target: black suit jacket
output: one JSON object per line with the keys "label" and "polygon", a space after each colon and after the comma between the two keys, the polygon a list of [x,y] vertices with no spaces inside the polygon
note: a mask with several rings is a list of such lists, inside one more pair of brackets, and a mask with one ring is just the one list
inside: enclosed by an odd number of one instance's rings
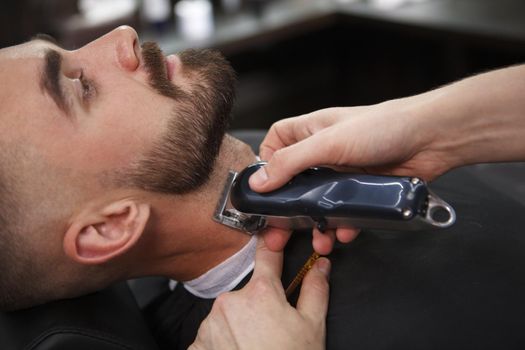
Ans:
{"label": "black suit jacket", "polygon": [[[418,232],[395,232],[364,230],[354,242],[348,245],[337,244],[330,258],[332,262],[330,301],[327,323],[327,349],[525,349],[525,234],[523,227],[525,212],[521,205],[491,189],[464,170],[458,170],[442,177],[431,186],[436,193],[454,206],[458,219],[456,224],[449,229]],[[200,322],[211,308],[213,300],[199,301],[196,311],[185,310],[187,296],[166,293],[147,309],[147,316],[163,348],[186,348],[194,338]],[[311,253],[311,235],[307,232],[296,232],[286,248],[283,283],[288,284]],[[189,316],[172,317],[176,314]]]}

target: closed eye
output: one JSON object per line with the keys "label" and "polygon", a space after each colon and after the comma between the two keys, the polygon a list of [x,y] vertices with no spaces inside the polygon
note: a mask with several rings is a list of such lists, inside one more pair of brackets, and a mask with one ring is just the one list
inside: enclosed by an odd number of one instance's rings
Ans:
{"label": "closed eye", "polygon": [[82,100],[85,102],[89,102],[96,94],[96,86],[94,82],[86,77],[83,71],[82,70],[78,79],[80,82],[82,89]]}

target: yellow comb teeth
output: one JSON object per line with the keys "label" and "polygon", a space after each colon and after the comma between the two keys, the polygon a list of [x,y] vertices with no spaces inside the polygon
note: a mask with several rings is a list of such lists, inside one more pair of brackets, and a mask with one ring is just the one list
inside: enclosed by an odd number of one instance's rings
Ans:
{"label": "yellow comb teeth", "polygon": [[301,283],[303,279],[307,273],[313,266],[317,260],[321,257],[318,253],[314,252],[313,252],[289,285],[286,289],[285,293],[287,298],[291,297],[290,296]]}

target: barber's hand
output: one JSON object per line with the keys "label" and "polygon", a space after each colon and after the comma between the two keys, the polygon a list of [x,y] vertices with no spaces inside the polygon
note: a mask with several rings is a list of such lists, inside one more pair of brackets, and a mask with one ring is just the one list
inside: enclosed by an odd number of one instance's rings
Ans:
{"label": "barber's hand", "polygon": [[[274,124],[260,147],[260,157],[269,163],[250,178],[250,186],[254,191],[265,192],[279,188],[301,171],[313,166],[326,165],[342,171],[365,172],[393,175],[402,175],[417,176],[429,180],[448,170],[450,166],[445,159],[425,147],[431,136],[418,126],[417,119],[412,117],[406,103],[402,99],[371,106],[323,109],[306,115],[282,120]],[[322,234],[314,229],[313,246],[318,253],[325,254],[330,252],[336,237],[340,242],[348,242],[354,239],[360,231],[349,229],[338,229],[335,236],[333,232]],[[290,232],[271,228],[264,236],[269,248],[273,250],[281,250],[289,238]]]}
{"label": "barber's hand", "polygon": [[267,249],[263,239],[259,239],[253,276],[246,286],[240,290],[223,294],[216,299],[211,312],[201,325],[196,339],[190,350],[219,349],[275,350],[279,349],[294,350],[325,349],[325,321],[328,303],[328,277],[331,263],[325,258],[319,259],[304,279],[296,309],[287,302],[280,278],[282,270],[282,252],[274,252]]}
{"label": "barber's hand", "polygon": [[[323,165],[373,173],[412,176],[430,180],[455,167],[476,163],[525,161],[525,127],[523,90],[525,86],[525,64],[497,70],[471,77],[426,93],[370,106],[325,109],[302,116],[283,120],[273,125],[261,146],[260,155],[269,164],[250,178],[251,189],[260,192],[271,191],[283,185],[294,175],[309,167]],[[265,235],[270,249],[282,249],[290,233],[273,229]],[[319,253],[324,249],[331,249],[330,236],[322,241],[314,237],[314,247]],[[345,241],[355,238],[355,231],[337,231],[338,240]]]}

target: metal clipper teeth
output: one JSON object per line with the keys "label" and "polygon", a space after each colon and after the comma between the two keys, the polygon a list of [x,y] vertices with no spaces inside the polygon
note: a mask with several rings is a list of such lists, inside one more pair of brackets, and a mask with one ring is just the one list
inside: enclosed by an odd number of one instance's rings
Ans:
{"label": "metal clipper teeth", "polygon": [[222,224],[236,229],[252,235],[263,229],[266,225],[266,219],[261,216],[253,216],[242,213],[233,208],[229,199],[229,195],[231,188],[234,183],[238,173],[230,170],[213,216],[214,220]]}

